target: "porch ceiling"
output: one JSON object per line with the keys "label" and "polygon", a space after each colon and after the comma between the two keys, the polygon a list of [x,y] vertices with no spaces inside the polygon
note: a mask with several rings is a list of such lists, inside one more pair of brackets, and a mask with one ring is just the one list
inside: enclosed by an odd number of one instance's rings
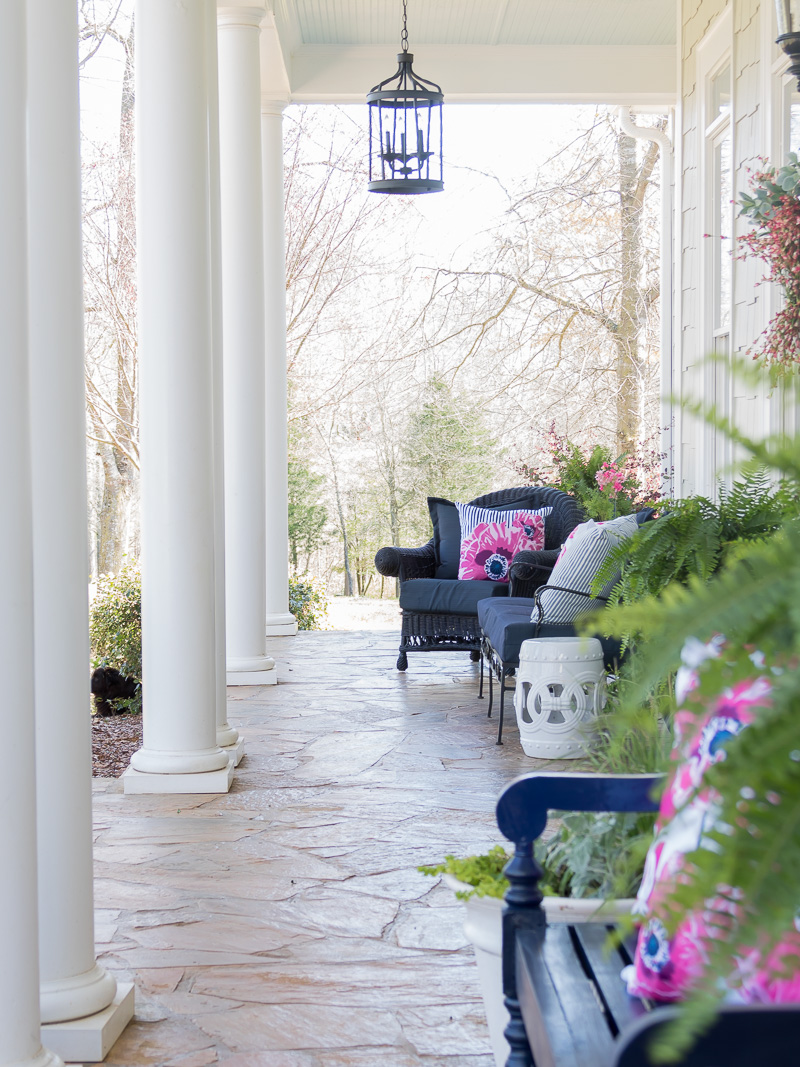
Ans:
{"label": "porch ceiling", "polygon": [[[409,0],[409,40],[420,73],[439,82],[449,102],[545,101],[662,104],[674,102],[677,67],[675,43],[678,19],[677,0]],[[394,54],[399,51],[402,0],[272,0],[285,71],[293,100],[311,102],[360,102],[369,88],[393,72]]]}

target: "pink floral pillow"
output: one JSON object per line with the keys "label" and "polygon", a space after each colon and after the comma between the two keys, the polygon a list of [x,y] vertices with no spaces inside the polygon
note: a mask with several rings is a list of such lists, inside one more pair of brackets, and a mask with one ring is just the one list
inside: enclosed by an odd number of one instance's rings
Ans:
{"label": "pink floral pillow", "polygon": [[[659,914],[660,905],[680,876],[685,855],[702,846],[704,830],[713,826],[718,818],[718,802],[711,788],[702,788],[706,770],[725,758],[725,744],[753,722],[760,710],[770,704],[771,680],[762,674],[729,687],[700,714],[681,709],[676,715],[672,758],[677,762],[661,801],[654,842],[647,855],[644,874],[634,910],[645,918],[639,932],[634,964],[622,973],[631,994],[659,1001],[678,1001],[698,981],[708,960],[707,945],[715,935],[704,913],[688,914],[671,938]],[[732,986],[744,1002],[800,1002],[800,971],[782,980],[767,974],[756,950],[735,951],[732,946]],[[717,638],[706,646],[692,638],[683,650],[684,665],[678,675],[676,695],[680,704],[698,684],[697,669],[704,659],[719,656],[725,639]],[[787,953],[800,954],[800,934],[791,930],[766,963],[773,965]],[[736,892],[727,892],[725,900],[736,899]]]}
{"label": "pink floral pillow", "polygon": [[515,554],[523,549],[540,550],[544,548],[545,538],[544,515],[537,510],[525,510],[502,512],[491,511],[470,505],[457,504],[462,532],[458,578],[462,580],[489,580],[505,583],[509,583],[509,568]]}

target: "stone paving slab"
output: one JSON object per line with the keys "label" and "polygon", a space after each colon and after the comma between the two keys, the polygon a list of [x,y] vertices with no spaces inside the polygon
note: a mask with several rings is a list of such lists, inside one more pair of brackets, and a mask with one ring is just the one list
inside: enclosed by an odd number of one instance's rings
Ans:
{"label": "stone paving slab", "polygon": [[517,775],[543,764],[523,756],[511,710],[502,747],[494,745],[496,725],[486,718],[486,701],[477,700],[478,669],[465,654],[412,655],[405,675],[395,671],[397,635],[379,632],[313,632],[271,639],[269,651],[278,664],[278,686],[229,688],[229,719],[245,737],[246,752],[228,796],[124,796],[117,780],[94,781],[97,933],[99,960],[121,978],[136,981],[137,1015],[105,1061],[111,1067],[435,1067],[493,1067],[472,950],[462,933],[463,910],[447,888],[415,870],[451,852],[469,854],[499,842],[493,806],[501,789]]}

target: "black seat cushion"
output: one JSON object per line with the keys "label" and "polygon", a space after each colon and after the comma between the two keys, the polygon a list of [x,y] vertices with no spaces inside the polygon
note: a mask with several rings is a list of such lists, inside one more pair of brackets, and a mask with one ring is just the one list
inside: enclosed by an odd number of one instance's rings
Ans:
{"label": "black seat cushion", "polygon": [[[569,624],[545,624],[540,626],[538,632],[531,618],[534,602],[528,598],[506,597],[505,599],[479,602],[478,607],[479,626],[495,652],[504,665],[514,667],[518,666],[521,645],[523,641],[537,637],[576,637],[575,627]],[[621,661],[621,643],[615,639],[595,634],[602,646],[605,668],[610,670]]]}
{"label": "black seat cushion", "polygon": [[401,582],[399,602],[401,608],[405,611],[439,614],[476,615],[478,605],[484,598],[498,598],[507,599],[509,584],[490,581],[424,578]]}

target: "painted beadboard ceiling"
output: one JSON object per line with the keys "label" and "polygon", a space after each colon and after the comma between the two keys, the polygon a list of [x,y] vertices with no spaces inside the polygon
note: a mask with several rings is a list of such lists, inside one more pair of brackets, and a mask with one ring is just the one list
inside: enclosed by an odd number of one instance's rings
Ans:
{"label": "painted beadboard ceiling", "polygon": [[[675,43],[677,18],[674,0],[407,0],[410,50],[419,45],[670,45]],[[402,14],[402,0],[279,0],[275,8],[283,8],[297,35],[296,45],[347,45],[354,46],[399,44]]]}
{"label": "painted beadboard ceiling", "polygon": [[[679,0],[408,0],[409,49],[415,54],[418,72],[439,82],[450,101],[513,101],[538,100],[669,104],[674,101],[677,66],[675,46]],[[400,49],[403,0],[271,0],[290,99],[312,102],[362,100],[366,89],[392,73],[393,58]]]}

